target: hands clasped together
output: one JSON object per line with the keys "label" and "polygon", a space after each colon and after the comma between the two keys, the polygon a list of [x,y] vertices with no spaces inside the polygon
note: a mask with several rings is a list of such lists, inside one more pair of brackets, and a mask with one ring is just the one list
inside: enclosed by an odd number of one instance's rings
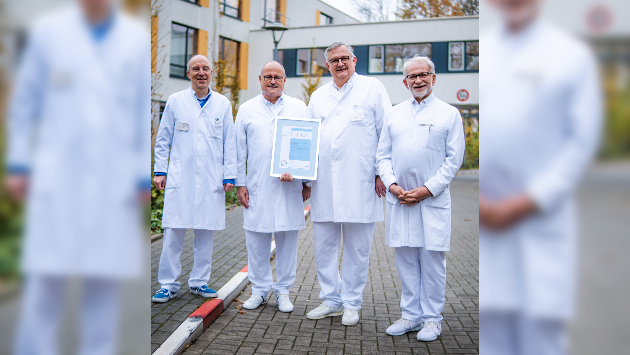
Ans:
{"label": "hands clasped together", "polygon": [[400,204],[410,205],[414,205],[427,198],[433,195],[425,186],[418,187],[412,190],[406,191],[401,187],[394,183],[389,188],[390,192],[400,200]]}

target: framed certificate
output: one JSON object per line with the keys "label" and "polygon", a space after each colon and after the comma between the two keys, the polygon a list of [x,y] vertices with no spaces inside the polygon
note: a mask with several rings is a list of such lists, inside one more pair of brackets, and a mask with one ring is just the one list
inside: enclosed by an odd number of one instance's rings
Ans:
{"label": "framed certificate", "polygon": [[295,118],[276,116],[270,175],[274,177],[279,177],[286,172],[290,173],[294,178],[310,180],[317,180],[317,172],[319,148],[319,142],[321,127],[321,122],[318,120],[302,118]]}

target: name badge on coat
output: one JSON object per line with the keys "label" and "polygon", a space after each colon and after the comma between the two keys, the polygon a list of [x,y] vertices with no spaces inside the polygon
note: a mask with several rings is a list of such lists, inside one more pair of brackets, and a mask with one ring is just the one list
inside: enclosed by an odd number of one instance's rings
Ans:
{"label": "name badge on coat", "polygon": [[352,122],[361,121],[364,119],[364,112],[363,108],[358,105],[354,105],[354,110],[352,114],[351,119]]}
{"label": "name badge on coat", "polygon": [[189,124],[184,122],[177,122],[175,128],[178,130],[186,132],[189,130]]}
{"label": "name badge on coat", "polygon": [[219,126],[221,123],[221,122],[220,118],[214,118],[213,122],[215,126]]}

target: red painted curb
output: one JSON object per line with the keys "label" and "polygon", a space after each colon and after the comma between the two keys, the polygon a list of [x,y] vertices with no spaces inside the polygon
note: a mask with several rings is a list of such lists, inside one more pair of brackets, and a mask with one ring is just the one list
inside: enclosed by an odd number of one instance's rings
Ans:
{"label": "red painted curb", "polygon": [[223,299],[213,299],[203,304],[188,317],[203,318],[204,329],[208,327],[212,322],[218,318],[223,311]]}
{"label": "red painted curb", "polygon": [[306,207],[305,210],[306,211],[310,211],[311,207],[311,205],[310,205]]}
{"label": "red painted curb", "polygon": [[248,266],[247,264],[244,268],[239,271],[240,272],[248,272]]}

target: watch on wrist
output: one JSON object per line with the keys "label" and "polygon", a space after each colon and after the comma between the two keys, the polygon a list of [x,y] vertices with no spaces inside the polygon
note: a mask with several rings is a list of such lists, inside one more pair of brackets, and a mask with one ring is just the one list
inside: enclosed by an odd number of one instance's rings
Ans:
{"label": "watch on wrist", "polygon": [[312,181],[308,180],[306,181],[304,181],[302,182],[304,186],[309,187],[311,187],[312,183]]}

